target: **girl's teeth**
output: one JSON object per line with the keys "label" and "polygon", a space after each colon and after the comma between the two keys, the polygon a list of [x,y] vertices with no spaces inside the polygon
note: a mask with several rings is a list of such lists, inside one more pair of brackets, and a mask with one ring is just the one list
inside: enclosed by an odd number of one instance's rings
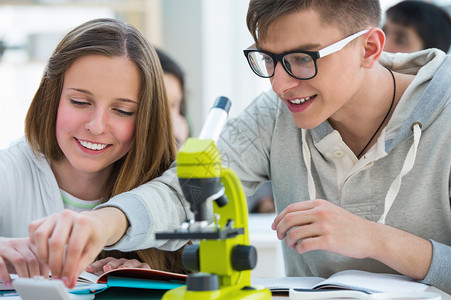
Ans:
{"label": "girl's teeth", "polygon": [[307,98],[303,98],[291,100],[289,102],[293,104],[300,104],[305,102],[311,99],[309,98],[311,97],[305,97]]}
{"label": "girl's teeth", "polygon": [[107,144],[97,144],[80,140],[79,139],[80,144],[84,147],[91,150],[103,150],[106,146],[107,148]]}

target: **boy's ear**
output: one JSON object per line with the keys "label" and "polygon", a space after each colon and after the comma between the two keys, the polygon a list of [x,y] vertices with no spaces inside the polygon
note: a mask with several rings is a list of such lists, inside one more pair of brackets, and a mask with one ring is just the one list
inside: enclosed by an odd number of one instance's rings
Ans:
{"label": "boy's ear", "polygon": [[384,32],[379,28],[375,27],[370,30],[366,35],[367,37],[364,44],[364,54],[362,58],[362,67],[367,68],[372,68],[378,60],[382,53],[384,46],[386,38]]}

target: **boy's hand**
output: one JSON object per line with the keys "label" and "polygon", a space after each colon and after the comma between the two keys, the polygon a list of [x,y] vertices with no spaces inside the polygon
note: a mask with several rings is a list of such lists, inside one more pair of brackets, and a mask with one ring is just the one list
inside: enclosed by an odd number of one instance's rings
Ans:
{"label": "boy's hand", "polygon": [[45,265],[39,262],[34,248],[28,238],[2,238],[0,240],[0,280],[6,285],[12,287],[12,282],[9,274],[16,274],[20,277],[28,278],[36,276],[42,276],[48,279],[49,275],[49,268]]}
{"label": "boy's hand", "polygon": [[288,206],[278,215],[272,225],[272,229],[276,230],[279,239],[285,238],[288,246],[294,249],[300,254],[313,250],[321,249],[331,251],[346,256],[359,259],[364,258],[371,258],[379,261],[402,274],[418,280],[424,279],[430,267],[432,259],[432,245],[430,241],[410,233],[391,226],[385,225],[370,221],[355,215],[325,200],[318,199],[295,203]]}
{"label": "boy's hand", "polygon": [[272,229],[277,231],[277,235],[280,240],[285,239],[286,244],[290,247],[294,249],[300,254],[313,250],[321,249],[330,251],[353,258],[362,258],[371,257],[372,245],[371,241],[372,233],[378,224],[359,217],[325,200],[318,199],[295,203],[288,206],[276,217],[272,225]]}

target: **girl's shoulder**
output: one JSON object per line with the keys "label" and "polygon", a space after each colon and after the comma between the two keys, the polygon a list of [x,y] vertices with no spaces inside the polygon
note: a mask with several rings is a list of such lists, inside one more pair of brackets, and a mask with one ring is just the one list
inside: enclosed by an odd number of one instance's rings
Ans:
{"label": "girl's shoulder", "polygon": [[10,174],[14,173],[27,174],[34,173],[35,170],[40,170],[46,173],[51,172],[50,166],[47,160],[43,156],[39,154],[35,155],[31,149],[25,137],[23,137],[11,143],[10,146],[4,149],[0,150],[0,172],[4,172],[4,174]]}

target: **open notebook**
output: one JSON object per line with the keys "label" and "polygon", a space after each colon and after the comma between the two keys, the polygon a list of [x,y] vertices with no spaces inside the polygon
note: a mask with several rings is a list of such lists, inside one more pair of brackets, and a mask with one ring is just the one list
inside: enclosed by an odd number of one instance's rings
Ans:
{"label": "open notebook", "polygon": [[[19,278],[14,274],[9,274],[13,280],[13,284],[17,289],[21,288],[22,298],[29,299],[34,299],[34,296],[40,296],[40,299],[48,299],[42,295],[51,295],[48,293],[58,292],[67,295],[64,299],[68,298],[72,299],[81,299],[80,297],[101,292],[110,287],[129,288],[143,289],[165,291],[185,285],[187,275],[151,269],[127,268],[122,268],[109,271],[99,276],[87,272],[83,272],[78,279],[76,287],[72,289],[65,288],[62,282],[41,278]],[[4,283],[0,281],[0,297],[7,295],[10,297],[17,296],[14,292],[14,287],[7,287]],[[69,297],[70,293],[74,297]],[[73,298],[78,295],[78,298]]]}
{"label": "open notebook", "polygon": [[188,275],[151,269],[131,268],[122,268],[109,271],[99,276],[84,271],[79,277],[76,287],[69,292],[76,294],[99,292],[110,287],[133,288],[148,289],[167,290],[179,287],[184,285]]}
{"label": "open notebook", "polygon": [[331,275],[328,279],[317,277],[292,277],[270,278],[252,278],[252,285],[261,285],[267,287],[273,292],[287,292],[291,289],[318,290],[321,289],[344,289],[364,292],[365,293],[373,293],[414,292],[422,292],[426,290],[428,285],[415,281],[405,276],[393,274],[388,274],[374,273],[357,270],[345,270]]}

